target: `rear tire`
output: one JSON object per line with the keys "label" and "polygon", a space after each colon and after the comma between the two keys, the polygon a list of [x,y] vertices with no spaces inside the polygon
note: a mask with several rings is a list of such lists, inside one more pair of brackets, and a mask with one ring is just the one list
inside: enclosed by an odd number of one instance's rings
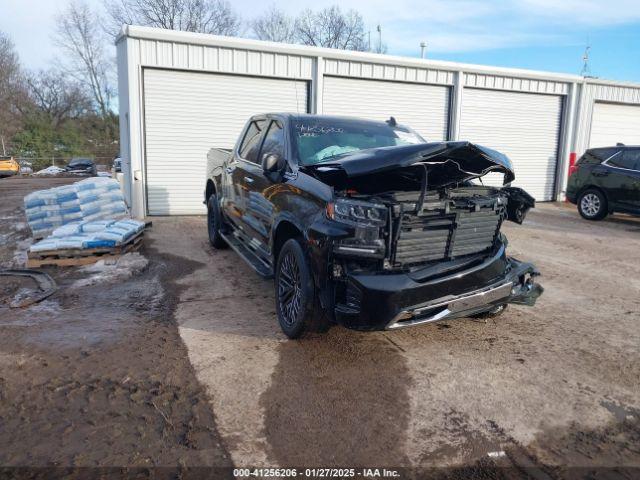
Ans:
{"label": "rear tire", "polygon": [[289,239],[284,244],[281,250],[276,263],[275,282],[276,312],[280,326],[285,335],[291,339],[298,338],[314,329],[314,306],[316,302],[315,288],[307,256],[300,242],[296,239]]}
{"label": "rear tire", "polygon": [[216,195],[212,194],[209,198],[207,204],[207,221],[209,240],[212,246],[217,249],[223,249],[227,247],[227,244],[220,234],[220,231],[223,225],[222,217]]}
{"label": "rear tire", "polygon": [[603,193],[595,189],[587,189],[579,196],[577,204],[578,210],[580,214],[584,219],[593,221],[605,218],[608,212],[607,200]]}

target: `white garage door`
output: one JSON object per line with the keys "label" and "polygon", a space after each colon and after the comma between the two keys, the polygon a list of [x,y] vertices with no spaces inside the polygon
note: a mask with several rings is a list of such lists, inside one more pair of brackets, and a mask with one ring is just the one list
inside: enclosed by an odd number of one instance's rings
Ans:
{"label": "white garage door", "polygon": [[258,78],[241,76],[160,70],[144,70],[144,81],[147,209],[149,215],[198,214],[207,212],[202,204],[205,182],[207,153],[211,147],[232,148],[246,121],[251,115],[276,111],[307,112],[307,84],[303,81]]}
{"label": "white garage door", "polygon": [[[558,96],[477,89],[464,89],[462,100],[462,111],[459,138],[483,145],[506,154],[513,162],[516,178],[513,185],[523,188],[539,201],[553,200],[562,110],[562,97]],[[502,175],[496,175],[484,182],[501,185]]]}
{"label": "white garage door", "polygon": [[325,77],[323,92],[323,113],[358,117],[376,120],[387,120],[392,115],[398,122],[414,129],[429,141],[441,141],[447,139],[449,117],[450,87],[394,82],[332,77]]}
{"label": "white garage door", "polygon": [[613,146],[620,142],[629,145],[636,145],[640,144],[640,106],[602,103],[597,102],[594,106],[592,121],[590,143],[590,147],[602,147]]}

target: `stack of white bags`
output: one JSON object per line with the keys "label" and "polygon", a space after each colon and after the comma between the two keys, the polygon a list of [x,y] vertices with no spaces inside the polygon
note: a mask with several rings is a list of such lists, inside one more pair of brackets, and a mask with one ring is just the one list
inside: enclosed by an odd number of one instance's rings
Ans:
{"label": "stack of white bags", "polygon": [[101,220],[111,220],[123,217],[127,214],[123,196],[118,182],[110,178],[98,177],[92,177],[73,184],[35,192],[28,195],[24,198],[26,218],[35,238],[42,238],[52,233],[54,229],[73,222]]}

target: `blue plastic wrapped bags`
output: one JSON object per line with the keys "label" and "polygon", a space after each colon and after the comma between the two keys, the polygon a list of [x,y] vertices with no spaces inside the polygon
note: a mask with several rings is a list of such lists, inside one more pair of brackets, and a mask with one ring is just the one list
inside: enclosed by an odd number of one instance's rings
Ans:
{"label": "blue plastic wrapped bags", "polygon": [[115,221],[91,221],[68,224],[55,229],[50,236],[33,245],[30,249],[31,252],[38,252],[50,250],[69,249],[82,249],[112,247],[123,244],[145,228],[145,223],[137,220],[124,219]]}
{"label": "blue plastic wrapped bags", "polygon": [[111,220],[125,216],[127,211],[123,196],[117,181],[111,178],[99,177],[91,177],[73,184],[35,192],[27,195],[24,199],[26,217],[33,234],[34,238],[42,238],[51,233],[55,228],[74,222],[100,220],[106,219]]}

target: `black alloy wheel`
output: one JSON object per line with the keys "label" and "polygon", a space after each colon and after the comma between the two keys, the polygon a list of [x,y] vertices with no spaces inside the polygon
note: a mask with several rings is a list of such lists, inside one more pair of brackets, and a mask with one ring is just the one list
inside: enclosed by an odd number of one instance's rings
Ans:
{"label": "black alloy wheel", "polygon": [[278,299],[283,321],[289,327],[293,326],[298,318],[301,309],[302,293],[300,281],[300,270],[293,252],[287,252],[283,257],[278,280]]}
{"label": "black alloy wheel", "polygon": [[275,274],[275,286],[276,310],[279,323],[282,330],[288,337],[293,339],[299,337],[315,328],[315,319],[313,306],[315,302],[315,290],[307,256],[300,241],[296,239],[289,239],[284,244],[278,256]]}

